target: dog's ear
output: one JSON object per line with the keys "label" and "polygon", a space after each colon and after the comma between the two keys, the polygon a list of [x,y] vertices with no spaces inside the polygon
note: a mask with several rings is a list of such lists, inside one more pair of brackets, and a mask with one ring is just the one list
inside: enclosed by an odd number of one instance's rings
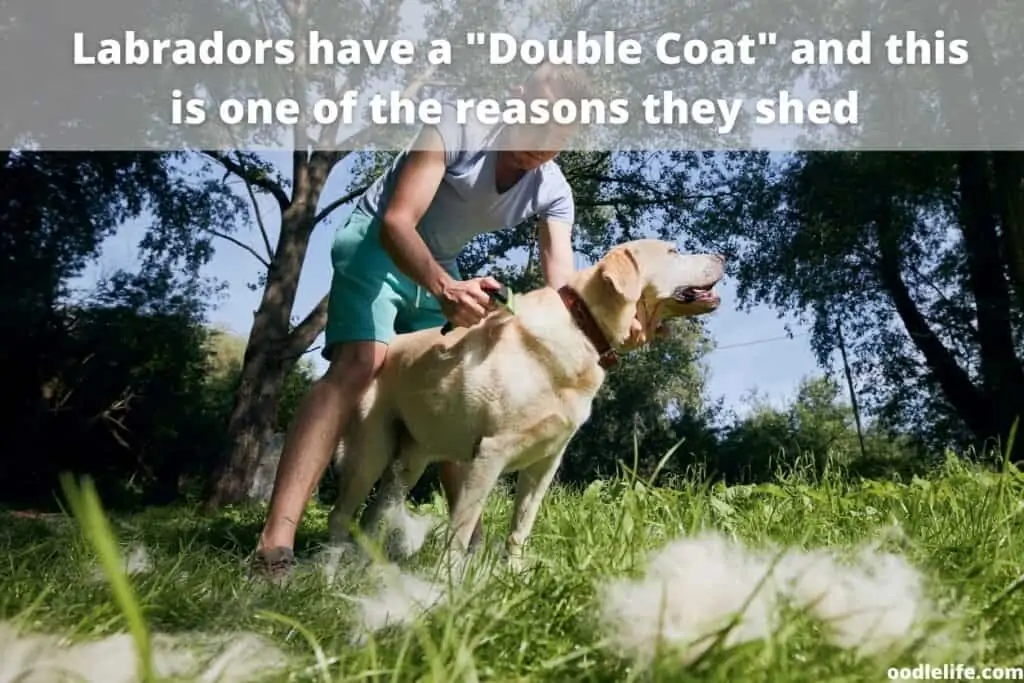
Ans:
{"label": "dog's ear", "polygon": [[598,268],[598,276],[602,285],[615,295],[628,302],[634,302],[638,301],[642,293],[640,266],[633,254],[627,248],[620,248],[612,251],[602,260]]}

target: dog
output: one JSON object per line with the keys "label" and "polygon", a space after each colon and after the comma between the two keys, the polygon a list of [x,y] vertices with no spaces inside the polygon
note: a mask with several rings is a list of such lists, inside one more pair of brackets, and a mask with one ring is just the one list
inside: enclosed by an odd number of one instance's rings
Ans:
{"label": "dog", "polygon": [[724,275],[725,258],[716,254],[684,254],[668,241],[645,239],[619,244],[594,265],[576,272],[561,290],[546,287],[516,296],[515,313],[498,308],[473,327],[457,329],[445,336],[436,328],[396,336],[383,365],[345,431],[334,463],[339,483],[338,496],[328,519],[331,544],[349,543],[353,517],[382,475],[380,491],[364,512],[360,527],[372,534],[395,513],[402,514],[408,493],[430,463],[443,460],[459,462],[463,474],[460,490],[449,505],[448,557],[465,559],[473,531],[488,496],[503,473],[518,472],[513,516],[505,544],[505,558],[513,569],[522,568],[523,548],[570,440],[590,416],[592,403],[616,357],[649,341],[669,318],[703,315],[717,309],[721,300],[714,288]]}

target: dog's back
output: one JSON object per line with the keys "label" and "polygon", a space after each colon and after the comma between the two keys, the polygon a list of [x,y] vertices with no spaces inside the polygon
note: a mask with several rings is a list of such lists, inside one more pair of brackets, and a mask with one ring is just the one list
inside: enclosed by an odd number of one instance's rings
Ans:
{"label": "dog's back", "polygon": [[412,440],[439,459],[467,460],[474,456],[473,447],[480,439],[522,429],[553,414],[565,420],[567,430],[574,430],[589,417],[590,405],[602,383],[604,371],[585,360],[583,341],[578,339],[568,315],[557,301],[558,295],[548,288],[519,296],[516,316],[502,312],[494,313],[481,325],[470,330],[458,330],[443,338],[431,329],[403,336],[394,344],[377,379],[378,394],[372,401],[385,400]]}

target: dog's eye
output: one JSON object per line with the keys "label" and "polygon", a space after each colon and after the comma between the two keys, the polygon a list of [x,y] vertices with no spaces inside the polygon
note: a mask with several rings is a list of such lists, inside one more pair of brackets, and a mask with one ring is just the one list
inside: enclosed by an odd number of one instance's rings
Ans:
{"label": "dog's eye", "polygon": [[674,247],[670,247],[672,248],[669,248],[668,253],[670,255],[677,255],[680,253],[678,249]]}

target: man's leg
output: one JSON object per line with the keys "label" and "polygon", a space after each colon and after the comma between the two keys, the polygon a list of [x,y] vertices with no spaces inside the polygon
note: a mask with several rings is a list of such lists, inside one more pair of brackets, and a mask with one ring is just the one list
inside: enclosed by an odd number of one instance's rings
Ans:
{"label": "man's leg", "polygon": [[386,357],[387,345],[394,333],[394,323],[400,301],[399,294],[387,283],[389,260],[372,233],[370,219],[355,211],[336,235],[332,249],[333,276],[329,298],[324,354],[330,362],[329,370],[313,385],[301,404],[289,428],[274,484],[267,517],[253,560],[253,569],[273,579],[282,578],[290,569],[294,561],[293,551],[296,532],[304,511],[333,456],[352,414]]}
{"label": "man's leg", "polygon": [[294,547],[295,534],[304,511],[339,444],[342,431],[358,401],[369,385],[386,356],[387,344],[372,342],[337,343],[332,352],[331,364],[326,374],[315,382],[301,403],[288,431],[277,472],[266,521],[258,543],[257,551],[268,551],[276,548],[290,550]]}

